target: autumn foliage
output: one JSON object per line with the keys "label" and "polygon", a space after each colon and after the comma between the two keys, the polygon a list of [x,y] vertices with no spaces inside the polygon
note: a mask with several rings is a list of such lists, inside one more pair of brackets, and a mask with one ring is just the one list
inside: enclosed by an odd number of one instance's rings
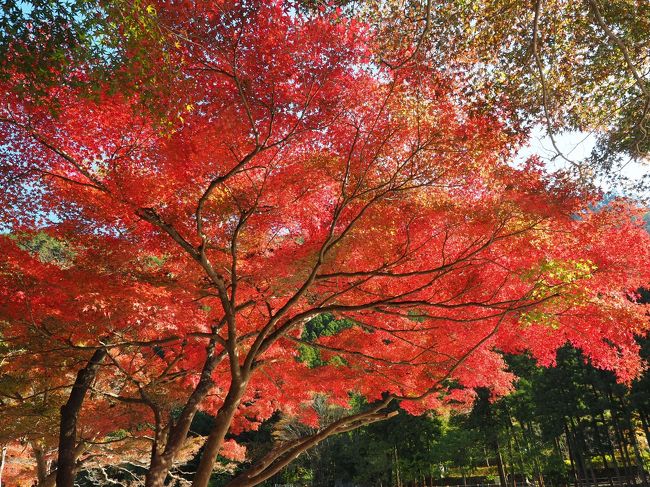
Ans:
{"label": "autumn foliage", "polygon": [[[217,453],[243,460],[245,453],[225,435],[256,427],[278,410],[311,424],[318,420],[309,405],[317,393],[345,407],[353,393],[366,398],[368,411],[319,428],[316,436],[278,447],[231,483],[252,486],[274,474],[298,454],[329,435],[390,416],[384,407],[395,400],[413,414],[472,403],[475,387],[488,387],[497,395],[508,392],[513,380],[499,353],[528,351],[543,364],[553,363],[555,350],[569,340],[601,367],[616,371],[621,380],[631,380],[640,369],[634,336],[646,331],[645,307],[635,303],[633,291],[649,282],[649,241],[636,208],[622,200],[604,204],[560,175],[548,175],[535,158],[517,167],[511,162],[521,142],[501,118],[462,103],[457,83],[416,57],[396,70],[379,62],[369,27],[334,13],[304,14],[284,2],[224,2],[158,3],[139,13],[157,33],[142,39],[151,58],[170,68],[160,80],[135,62],[123,91],[102,90],[90,97],[82,85],[62,84],[49,91],[57,110],[17,92],[18,75],[4,84],[0,110],[2,214],[0,312],[3,355],[0,372],[15,385],[2,391],[2,404],[13,412],[0,420],[3,442],[24,438],[57,449],[58,408],[67,401],[75,378],[99,349],[104,354],[86,393],[77,423],[75,460],[115,464],[129,460],[148,468],[147,485],[161,485],[174,465],[206,444],[194,485],[206,486]],[[308,343],[302,334],[308,320],[325,313],[350,320],[354,325]],[[188,438],[189,426],[198,409],[217,417],[209,438]],[[42,422],[14,422],[39,400],[47,406]],[[324,365],[310,368],[299,356],[304,345],[318,350]],[[62,251],[47,258],[30,243],[45,236]],[[143,437],[152,437],[150,451],[143,453]],[[139,96],[138,86],[147,86],[147,99]]]}

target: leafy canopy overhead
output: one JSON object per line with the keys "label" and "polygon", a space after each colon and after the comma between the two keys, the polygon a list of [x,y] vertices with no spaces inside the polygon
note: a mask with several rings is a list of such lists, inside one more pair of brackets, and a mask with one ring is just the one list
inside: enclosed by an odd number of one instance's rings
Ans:
{"label": "leafy canopy overhead", "polygon": [[[384,2],[343,1],[351,15],[371,18],[381,35],[383,60],[397,67],[407,57],[425,57],[447,71],[457,73],[464,78],[464,95],[507,112],[508,117],[518,129],[541,125],[562,163],[580,167],[583,176],[589,171],[614,176],[628,160],[647,161],[650,148],[649,128],[650,90],[648,49],[650,44],[650,8],[647,3],[627,0],[599,1],[536,0],[528,3],[503,0],[433,1],[429,0],[393,0]],[[588,161],[577,160],[575,155],[560,149],[558,135],[573,131],[594,136],[597,141]],[[641,181],[631,181],[647,189],[647,176]],[[413,43],[404,42],[404,38],[413,39]]]}
{"label": "leafy canopy overhead", "polygon": [[[479,111],[462,102],[463,85],[417,58],[396,69],[378,62],[374,31],[366,24],[336,12],[302,13],[290,2],[233,2],[157,3],[142,14],[154,19],[162,38],[146,45],[155,64],[137,66],[132,83],[147,79],[146,96],[137,90],[114,91],[108,81],[90,98],[83,86],[63,84],[44,89],[45,96],[58,101],[56,114],[42,101],[19,95],[20,75],[4,79],[0,110],[2,222],[24,242],[41,234],[62,243],[65,259],[44,260],[20,239],[2,238],[2,337],[17,352],[2,368],[30,375],[27,357],[44,369],[54,362],[62,371],[48,387],[65,387],[96,349],[107,355],[84,409],[120,413],[82,415],[83,433],[98,437],[114,428],[154,438],[148,482],[178,459],[192,419],[198,407],[217,416],[194,485],[204,486],[227,433],[255,428],[277,409],[313,424],[317,419],[308,404],[318,393],[345,407],[352,391],[369,401],[368,412],[342,419],[310,438],[282,446],[232,485],[253,485],[274,474],[298,454],[329,435],[390,416],[389,403],[399,401],[411,413],[472,402],[475,387],[489,387],[496,395],[509,391],[512,379],[497,351],[528,351],[547,365],[566,340],[581,348],[597,365],[617,371],[622,380],[630,380],[640,368],[634,336],[647,330],[644,308],[634,303],[628,292],[648,283],[649,238],[634,206],[619,200],[593,211],[597,198],[582,192],[567,179],[545,174],[534,157],[521,169],[508,164],[521,141],[497,112]],[[327,313],[347,325],[318,331],[312,320]],[[154,78],[158,63],[174,62],[173,77]],[[318,366],[300,358],[301,350],[318,350]],[[156,110],[142,110],[143,100],[155,100]]]}

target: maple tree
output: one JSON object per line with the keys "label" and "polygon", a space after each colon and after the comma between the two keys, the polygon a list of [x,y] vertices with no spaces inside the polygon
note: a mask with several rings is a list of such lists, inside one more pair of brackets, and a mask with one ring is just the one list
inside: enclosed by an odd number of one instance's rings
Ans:
{"label": "maple tree", "polygon": [[[445,1],[418,0],[395,0],[386,2],[344,1],[352,15],[371,19],[382,33],[385,61],[398,66],[401,59],[416,54],[427,57],[445,69],[459,73],[465,80],[465,95],[507,109],[512,119],[526,126],[537,124],[541,126],[560,162],[577,167],[585,176],[591,172],[620,178],[619,170],[628,160],[646,161],[648,154],[648,111],[650,100],[647,51],[649,42],[650,9],[645,2],[587,0],[576,2],[560,0],[538,0],[528,3],[494,0]],[[558,136],[567,131],[576,131],[593,136],[597,141],[590,156],[583,161],[561,147]],[[647,189],[647,174],[642,180],[630,182]],[[405,37],[414,41],[404,42]]]}
{"label": "maple tree", "polygon": [[[116,400],[117,394],[125,389],[124,378],[98,371],[112,361],[119,370],[126,350],[130,351],[128,358],[132,367],[147,361],[147,369],[159,382],[167,379],[164,360],[173,362],[174,356],[160,357],[157,364],[151,363],[152,347],[175,339],[172,335],[161,341],[145,339],[136,329],[146,323],[173,331],[177,320],[165,314],[164,322],[146,321],[160,319],[161,308],[155,309],[148,297],[156,295],[155,289],[141,279],[144,273],[138,274],[138,281],[134,284],[133,274],[152,265],[146,262],[134,263],[131,274],[106,280],[107,261],[92,252],[77,252],[70,246],[49,242],[42,244],[42,233],[24,242],[25,236],[2,239],[3,256],[3,304],[2,308],[4,357],[2,400],[4,412],[1,430],[4,439],[17,439],[30,444],[37,464],[39,485],[53,485],[56,477],[62,475],[74,476],[75,470],[103,461],[109,463],[119,460],[141,461],[142,454],[137,452],[148,447],[144,436],[137,434],[141,413],[136,405]],[[57,469],[50,469],[47,464],[58,447]],[[195,317],[176,309],[177,319],[190,320]],[[150,348],[145,356],[140,349],[145,345]],[[91,398],[82,411],[81,406],[87,396]],[[68,459],[62,459],[61,451],[68,453]],[[84,266],[82,256],[91,259]]]}
{"label": "maple tree", "polygon": [[[70,486],[81,459],[77,449],[120,431],[152,443],[145,485],[161,486],[189,443],[189,427],[199,409],[214,415],[214,425],[204,444],[193,486],[206,487],[219,453],[241,458],[244,452],[226,435],[255,427],[279,410],[313,426],[318,418],[309,403],[324,394],[333,405],[348,406],[351,391],[365,398],[368,408],[317,428],[313,434],[280,444],[229,483],[233,486],[257,485],[328,436],[393,416],[395,402],[413,414],[473,401],[473,387],[490,387],[495,395],[507,393],[513,380],[497,351],[529,351],[544,364],[552,362],[555,350],[569,340],[601,367],[616,370],[622,380],[631,380],[640,368],[634,335],[646,332],[647,319],[629,291],[648,283],[649,240],[634,204],[618,200],[598,208],[598,195],[587,195],[560,174],[547,175],[534,158],[518,169],[509,163],[522,140],[498,117],[461,102],[462,86],[418,58],[408,59],[397,70],[378,62],[372,29],[337,12],[303,13],[290,2],[224,2],[156,3],[136,12],[135,22],[155,25],[156,36],[143,36],[137,52],[148,51],[151,63],[125,65],[124,91],[97,88],[94,97],[74,82],[43,89],[57,104],[56,113],[18,89],[24,74],[19,71],[4,81],[0,111],[2,223],[18,239],[3,238],[2,338],[13,351],[2,370],[29,378],[29,361],[38,364],[31,373],[58,367],[44,388],[58,390],[61,409],[58,439],[57,486]],[[351,325],[309,341],[302,335],[307,323],[328,312]],[[65,246],[65,258],[46,262],[22,243],[43,234]],[[315,368],[297,359],[304,348],[317,349],[322,363]],[[154,75],[158,64],[175,66],[159,79]],[[88,74],[81,68],[70,75],[83,81]]]}

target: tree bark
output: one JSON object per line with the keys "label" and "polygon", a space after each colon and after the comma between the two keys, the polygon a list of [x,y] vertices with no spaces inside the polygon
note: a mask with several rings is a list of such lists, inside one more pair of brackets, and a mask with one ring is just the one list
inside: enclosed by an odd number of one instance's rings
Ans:
{"label": "tree bark", "polygon": [[643,487],[648,487],[648,478],[645,471],[643,460],[637,441],[635,432],[633,428],[630,429],[630,434],[634,451],[638,466],[638,470],[640,474]]}
{"label": "tree bark", "polygon": [[192,422],[200,404],[209,392],[213,384],[212,373],[224,355],[214,354],[215,342],[213,338],[208,347],[208,358],[204,365],[199,382],[185,404],[179,417],[171,427],[163,442],[157,438],[152,447],[150,465],[145,477],[145,487],[162,487],[171,468],[187,437]]}
{"label": "tree bark", "polygon": [[649,447],[650,447],[650,430],[648,424],[648,420],[646,415],[644,411],[640,407],[636,409],[639,414],[641,421],[645,437],[646,437],[646,441]]}
{"label": "tree bark", "polygon": [[608,446],[612,456],[612,462],[617,480],[621,480],[621,474],[618,463],[616,459],[616,448],[612,440],[609,425],[605,418],[605,417],[602,411],[599,413],[599,417],[604,429],[605,438],[607,442],[606,446]]}
{"label": "tree bark", "polygon": [[45,478],[42,483],[38,483],[38,487],[54,487],[55,485],[56,476],[56,472],[50,472]]}
{"label": "tree bark", "polygon": [[619,407],[619,406],[615,401],[611,388],[608,392],[608,397],[610,402],[611,412],[616,437],[625,467],[625,477],[632,485],[636,486],[637,484],[635,475],[630,476],[630,472],[634,470],[634,465],[629,454],[629,444],[624,432],[624,426],[626,425],[621,426],[621,421],[620,421],[622,412]]}
{"label": "tree bark", "polygon": [[211,431],[205,444],[197,471],[193,480],[192,487],[207,487],[215,465],[216,459],[230,426],[244,391],[243,385],[232,385],[226,398],[216,417],[215,424]]}
{"label": "tree bark", "polygon": [[[352,415],[338,420],[313,435],[301,438],[287,444],[281,445],[267,454],[255,464],[227,483],[225,487],[253,487],[270,478],[279,472],[304,452],[317,445],[322,441],[333,435],[353,430],[367,424],[388,419],[396,415],[398,411],[381,411],[390,403],[391,399],[386,399],[365,412]],[[387,463],[393,464],[393,451],[387,458]],[[392,484],[392,468],[386,482]]]}
{"label": "tree bark", "polygon": [[494,441],[494,447],[497,463],[498,470],[500,481],[501,487],[507,487],[507,478],[505,472],[503,460],[500,449],[499,444],[497,438]]}
{"label": "tree bark", "polygon": [[597,449],[603,463],[603,467],[607,472],[610,487],[614,487],[614,483],[611,474],[612,471],[609,465],[609,463],[606,457],[606,448],[604,443],[601,438],[601,435],[599,426],[597,423],[595,414],[591,418],[591,422],[597,446]]}
{"label": "tree bark", "polygon": [[396,481],[397,487],[402,487],[399,464],[399,459],[397,447],[396,445],[394,448],[394,456],[395,462],[394,460],[395,471]]}
{"label": "tree bark", "polygon": [[152,457],[149,468],[145,476],[145,487],[161,487],[163,486],[173,462],[167,460],[162,454],[158,454],[152,453]]}
{"label": "tree bark", "polygon": [[4,469],[5,464],[7,447],[6,446],[2,446],[0,457],[0,487],[2,486],[2,476]]}
{"label": "tree bark", "polygon": [[585,478],[585,482],[589,487],[590,479],[594,486],[597,486],[597,481],[593,467],[592,458],[589,448],[584,435],[584,429],[580,420],[577,416],[576,418],[571,418],[571,424],[576,440],[580,445],[578,449],[580,453],[581,459],[583,465]]}
{"label": "tree bark", "polygon": [[618,395],[620,405],[624,415],[626,425],[628,430],[630,441],[632,445],[635,456],[638,471],[641,478],[641,482],[644,487],[648,487],[648,479],[645,470],[642,456],[639,447],[636,435],[636,430],[633,421],[632,412],[625,397],[621,394]]}
{"label": "tree bark", "polygon": [[570,463],[575,485],[579,487],[581,485],[579,469],[577,462],[576,454],[574,446],[568,426],[565,419],[564,426],[565,436]]}
{"label": "tree bark", "polygon": [[[523,420],[519,420],[522,427],[522,437],[526,445],[527,451],[535,453],[533,446],[535,442],[535,434],[534,429],[531,423]],[[532,463],[535,477],[537,477],[539,483],[539,487],[544,487],[544,478],[542,472],[542,468],[539,462],[538,455],[533,454],[532,459]]]}
{"label": "tree bark", "polygon": [[73,487],[76,474],[76,463],[77,419],[87,392],[96,376],[100,364],[107,355],[107,350],[102,348],[95,351],[86,366],[79,371],[66,404],[61,407],[61,412],[56,480],[56,487]]}
{"label": "tree bark", "polygon": [[[514,447],[517,453],[517,462],[519,465],[520,473],[526,482],[527,480],[526,469],[524,459],[522,453],[523,449],[516,429],[512,420],[512,418],[509,413],[507,416],[508,423],[507,424],[512,438],[514,443]],[[522,432],[522,440],[523,438],[523,426],[521,426]]]}
{"label": "tree bark", "polygon": [[37,469],[37,481],[39,486],[45,485],[44,484],[48,475],[48,469],[47,464],[43,450],[42,446],[35,441],[34,440],[31,444],[34,455],[36,461]]}

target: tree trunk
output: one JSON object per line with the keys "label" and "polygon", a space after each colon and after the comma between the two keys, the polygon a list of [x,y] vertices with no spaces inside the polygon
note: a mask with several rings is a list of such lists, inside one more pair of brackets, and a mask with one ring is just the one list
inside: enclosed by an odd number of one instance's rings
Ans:
{"label": "tree trunk", "polygon": [[37,469],[37,481],[39,487],[44,485],[46,481],[49,472],[48,471],[47,461],[46,461],[42,446],[35,441],[31,443],[31,444],[34,455],[36,461]]}
{"label": "tree trunk", "polygon": [[564,427],[565,435],[570,463],[574,481],[574,485],[579,487],[581,484],[579,477],[580,477],[579,470],[575,453],[575,449],[573,444],[568,426],[565,420]]}
{"label": "tree trunk", "polygon": [[629,433],[632,441],[633,449],[634,450],[639,472],[641,477],[642,484],[644,487],[648,487],[648,479],[645,471],[643,459],[638,444],[636,434],[630,419],[630,426]]}
{"label": "tree trunk", "polygon": [[192,487],[207,487],[215,465],[216,459],[228,431],[244,391],[244,387],[240,385],[232,385],[226,398],[216,417],[215,424],[211,431],[205,444],[197,471],[193,480]]}
{"label": "tree trunk", "polygon": [[171,461],[167,461],[160,455],[152,455],[152,459],[148,470],[145,477],[145,487],[163,487],[172,463]]}
{"label": "tree trunk", "polygon": [[598,453],[603,463],[603,467],[607,472],[610,487],[614,487],[613,480],[611,474],[611,469],[607,460],[606,455],[606,447],[602,439],[599,425],[598,424],[595,415],[591,415],[591,424],[594,432],[594,436],[596,443]]}
{"label": "tree trunk", "polygon": [[0,487],[2,487],[2,476],[4,469],[5,464],[7,447],[6,446],[2,446],[2,448],[0,456]]}
{"label": "tree trunk", "polygon": [[[522,452],[523,450],[519,437],[518,433],[516,429],[512,420],[512,416],[508,415],[508,425],[510,430],[510,434],[514,441],[514,447],[517,453],[517,462],[519,465],[520,473],[525,480],[527,480],[526,469],[524,460]],[[523,426],[521,426],[522,434],[522,440],[523,438]]]}
{"label": "tree trunk", "polygon": [[400,474],[399,461],[397,446],[395,446],[394,449],[394,456],[395,460],[394,465],[395,465],[396,483],[397,487],[402,487],[401,476]]}
{"label": "tree trunk", "polygon": [[44,478],[43,482],[38,484],[38,487],[55,487],[56,473],[55,471],[50,473]]}
{"label": "tree trunk", "polygon": [[77,422],[79,413],[82,407],[85,396],[95,377],[99,366],[108,353],[105,349],[98,349],[94,353],[86,366],[79,371],[67,402],[61,408],[61,412],[56,480],[56,487],[73,487],[76,474],[76,463],[77,459],[76,450]]}
{"label": "tree trunk", "polygon": [[629,453],[628,443],[623,431],[620,420],[622,412],[620,405],[615,399],[614,392],[612,389],[611,384],[606,383],[606,395],[610,404],[610,410],[616,438],[621,452],[625,468],[625,478],[630,481],[631,485],[637,486],[636,475],[630,477],[629,473],[634,469]]}
{"label": "tree trunk", "polygon": [[637,409],[637,410],[639,414],[646,439],[646,441],[649,447],[650,447],[650,430],[648,424],[648,420],[646,415],[644,411],[640,408]]}
{"label": "tree trunk", "polygon": [[629,454],[629,444],[625,436],[619,420],[620,416],[620,412],[617,408],[610,394],[610,401],[612,405],[612,415],[614,428],[619,447],[625,467],[625,478],[630,481],[632,485],[637,485],[635,474],[630,478],[630,473],[634,468],[634,464],[633,464]]}
{"label": "tree trunk", "polygon": [[[535,440],[535,434],[533,426],[528,422],[521,420],[519,421],[522,426],[522,437],[525,442],[526,446],[528,452],[533,453],[533,448]],[[542,468],[539,462],[538,454],[537,456],[536,454],[532,456],[532,463],[535,477],[538,479],[539,487],[544,487],[544,478],[542,472]]]}
{"label": "tree trunk", "polygon": [[500,481],[501,487],[507,487],[507,480],[504,467],[503,460],[499,447],[498,440],[495,439],[494,443],[494,447],[496,456],[498,470]]}
{"label": "tree trunk", "polygon": [[[364,412],[341,418],[333,422],[313,435],[302,438],[277,447],[269,452],[255,464],[227,483],[225,487],[253,487],[267,480],[279,472],[303,453],[317,445],[322,441],[335,434],[351,431],[364,425],[394,417],[399,411],[380,411],[389,405],[392,399],[388,398]],[[387,464],[394,466],[392,459],[393,450],[387,457]],[[391,468],[387,481],[390,486],[393,472]]]}
{"label": "tree trunk", "polygon": [[625,421],[628,428],[628,432],[636,459],[636,461],[642,484],[644,487],[648,487],[648,479],[645,470],[642,456],[639,447],[636,435],[636,431],[633,422],[632,413],[625,397],[619,394],[619,401],[625,417]]}
{"label": "tree trunk", "polygon": [[[622,431],[621,427],[617,418],[614,418],[614,425],[615,435],[621,456],[625,469],[624,468],[625,473],[624,475],[626,479],[629,477],[629,473],[633,466],[629,455],[628,446]],[[631,479],[632,484],[636,486],[636,481],[633,479]]]}
{"label": "tree trunk", "polygon": [[603,425],[605,437],[608,443],[607,444],[612,455],[612,463],[615,471],[616,479],[620,481],[621,477],[621,473],[616,458],[616,449],[611,437],[610,429],[604,416],[603,412],[599,412],[599,418]]}
{"label": "tree trunk", "polygon": [[150,465],[145,477],[145,487],[162,487],[167,476],[186,439],[193,420],[200,404],[209,392],[213,384],[212,374],[216,366],[221,361],[221,356],[215,353],[215,340],[212,338],[207,348],[207,359],[202,370],[200,380],[186,402],[178,418],[174,423],[169,425],[168,433],[163,437],[157,437],[152,447]]}
{"label": "tree trunk", "polygon": [[585,481],[589,486],[589,479],[590,477],[594,486],[597,486],[597,482],[594,470],[593,468],[592,457],[589,450],[589,446],[585,440],[584,431],[579,418],[571,418],[571,423],[576,439],[581,444],[579,449],[581,453],[582,463],[584,467]]}

